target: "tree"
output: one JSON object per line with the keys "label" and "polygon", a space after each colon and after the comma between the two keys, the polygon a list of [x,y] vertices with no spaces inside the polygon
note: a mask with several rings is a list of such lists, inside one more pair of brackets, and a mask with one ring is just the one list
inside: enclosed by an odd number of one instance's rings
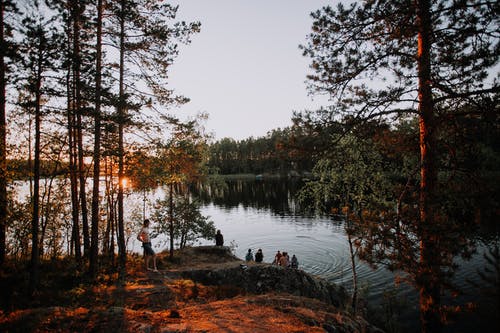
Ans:
{"label": "tree", "polygon": [[102,56],[102,39],[103,7],[102,0],[98,0],[96,6],[97,11],[96,56],[95,98],[94,123],[94,150],[93,157],[94,161],[93,176],[92,209],[91,236],[91,244],[89,266],[90,275],[96,279],[98,264],[99,242],[99,220],[100,210],[99,206],[100,196],[100,179],[101,147],[101,100]]}
{"label": "tree", "polygon": [[[74,228],[73,240],[75,257],[80,261],[81,253],[80,236],[83,236],[83,247],[85,256],[89,257],[90,245],[89,221],[88,214],[86,179],[88,172],[85,162],[87,152],[86,141],[86,116],[90,115],[90,106],[94,102],[93,93],[93,84],[95,76],[95,67],[94,63],[95,53],[94,38],[95,24],[92,19],[94,14],[88,0],[44,0],[49,8],[45,13],[56,13],[60,30],[64,28],[65,36],[65,44],[60,51],[63,56],[63,67],[66,71],[66,92],[60,92],[61,96],[65,96],[67,101],[66,105],[68,140],[68,149],[70,169],[69,175],[71,182],[71,198],[73,213],[72,217]],[[63,86],[62,79],[59,85]]]}
{"label": "tree", "polygon": [[174,202],[175,192],[175,188],[179,187],[182,192],[186,193],[186,186],[201,179],[207,171],[204,169],[206,157],[205,152],[207,148],[206,141],[206,137],[199,125],[197,120],[193,120],[186,123],[178,123],[173,130],[172,136],[166,144],[160,144],[159,149],[158,169],[157,174],[161,175],[160,180],[168,185],[169,189],[168,199],[169,215],[167,220],[170,240],[170,258],[173,258],[175,231],[175,207]]}
{"label": "tree", "polygon": [[7,211],[7,161],[6,157],[7,153],[6,132],[6,82],[5,58],[4,31],[4,16],[5,6],[3,0],[0,3],[0,41],[2,44],[0,47],[2,51],[0,55],[0,265],[4,264],[6,249],[6,233]]}
{"label": "tree", "polygon": [[6,252],[6,231],[8,206],[7,197],[7,184],[8,180],[7,163],[7,145],[6,100],[6,88],[8,80],[8,58],[12,57],[15,46],[9,39],[11,32],[11,27],[5,19],[5,13],[16,12],[16,7],[11,1],[1,0],[0,3],[0,267],[4,263]]}
{"label": "tree", "polygon": [[118,76],[119,87],[116,114],[118,126],[118,237],[120,264],[120,271],[124,274],[126,258],[123,213],[123,179],[125,170],[124,161],[125,152],[124,148],[126,128],[136,120],[135,124],[144,128],[151,127],[160,130],[158,125],[170,121],[169,117],[159,112],[160,121],[155,123],[151,117],[141,117],[140,111],[133,114],[129,111],[139,111],[141,107],[146,107],[157,111],[156,107],[166,107],[187,102],[185,98],[173,95],[172,89],[168,89],[168,68],[173,62],[178,53],[178,43],[189,43],[191,34],[199,31],[199,23],[172,22],[176,17],[177,8],[158,0],[121,0],[111,8],[114,16],[117,29],[110,43],[119,51]]}
{"label": "tree", "polygon": [[[173,251],[173,245],[177,239],[180,250],[200,238],[209,240],[215,238],[215,227],[213,222],[201,214],[200,210],[199,203],[190,200],[184,195],[177,195],[171,202],[170,195],[163,199],[158,199],[155,203],[152,214],[151,219],[156,222],[155,230],[160,233],[164,233],[168,234],[171,245],[171,251]],[[173,221],[165,225],[164,220]],[[173,211],[170,206],[172,202]]]}
{"label": "tree", "polygon": [[438,332],[442,325],[439,314],[441,286],[440,280],[442,259],[439,253],[440,235],[435,228],[441,220],[438,216],[439,209],[438,184],[437,129],[442,117],[446,116],[439,110],[451,110],[480,96],[500,91],[498,82],[487,74],[498,63],[498,7],[494,1],[385,1],[354,3],[347,8],[340,4],[336,10],[326,7],[312,14],[314,21],[308,45],[302,47],[305,55],[311,57],[314,74],[309,76],[310,90],[317,93],[327,93],[337,103],[340,113],[351,115],[357,121],[400,113],[402,108],[418,104],[420,159],[420,175],[418,233],[420,248],[419,277],[416,282],[419,290],[422,332]]}
{"label": "tree", "polygon": [[307,207],[314,207],[314,210],[343,219],[350,252],[351,267],[353,275],[352,310],[356,313],[357,301],[357,274],[355,260],[357,252],[353,245],[359,243],[363,236],[360,222],[367,218],[366,211],[388,212],[395,204],[385,198],[392,198],[392,184],[386,170],[393,170],[387,164],[386,159],[376,147],[373,135],[387,126],[371,121],[368,125],[358,127],[366,127],[370,130],[356,128],[345,134],[340,131],[330,138],[335,143],[316,164],[312,171],[312,180],[307,182],[299,193],[299,200]]}
{"label": "tree", "polygon": [[23,22],[23,28],[22,32],[25,41],[20,45],[20,51],[23,56],[21,60],[23,69],[21,74],[24,90],[28,92],[26,105],[34,110],[35,131],[33,175],[34,185],[32,203],[32,230],[31,234],[32,240],[31,257],[30,288],[33,293],[38,286],[39,273],[38,270],[40,257],[39,239],[40,197],[40,170],[41,136],[42,108],[43,98],[47,98],[47,91],[49,90],[46,78],[50,70],[54,70],[54,65],[57,63],[58,55],[56,51],[58,42],[57,33],[53,28],[49,31],[51,27],[51,18],[46,19],[40,16],[40,8],[36,1],[33,8],[27,8]]}
{"label": "tree", "polygon": [[87,201],[86,182],[86,176],[84,160],[83,131],[83,115],[84,111],[83,94],[83,65],[82,39],[83,31],[82,27],[85,9],[85,1],[77,0],[70,1],[70,20],[73,24],[72,29],[72,51],[71,55],[72,85],[72,89],[73,93],[72,98],[73,111],[76,118],[73,129],[75,138],[74,142],[76,150],[76,159],[79,187],[79,194],[81,214],[84,251],[85,255],[89,256],[90,246]]}
{"label": "tree", "polygon": [[146,147],[141,147],[141,149],[130,154],[127,160],[127,175],[135,191],[142,191],[143,195],[143,200],[142,219],[146,220],[146,200],[147,202],[146,194],[149,190],[157,186],[160,176],[155,174],[155,167],[156,158],[151,154],[152,148],[151,150]]}

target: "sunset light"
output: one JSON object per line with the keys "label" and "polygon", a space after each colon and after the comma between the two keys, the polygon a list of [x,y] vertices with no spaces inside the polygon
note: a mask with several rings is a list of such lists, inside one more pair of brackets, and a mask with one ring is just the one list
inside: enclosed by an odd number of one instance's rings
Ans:
{"label": "sunset light", "polygon": [[0,332],[190,332],[289,333],[351,332],[460,333],[500,332],[499,300],[500,230],[500,39],[498,0],[417,0],[411,1],[355,0],[181,0],[44,0],[38,1],[2,0],[0,10]]}

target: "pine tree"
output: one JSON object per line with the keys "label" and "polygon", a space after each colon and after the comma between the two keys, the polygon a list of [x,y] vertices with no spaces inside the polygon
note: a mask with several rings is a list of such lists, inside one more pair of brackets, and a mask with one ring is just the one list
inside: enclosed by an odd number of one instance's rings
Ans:
{"label": "pine tree", "polygon": [[52,17],[44,17],[40,14],[41,10],[39,3],[35,2],[32,7],[26,7],[20,32],[23,37],[23,41],[20,45],[21,63],[19,76],[21,84],[20,90],[26,91],[28,98],[26,106],[34,111],[35,133],[33,175],[32,222],[32,230],[31,234],[32,240],[31,252],[30,289],[33,293],[37,289],[39,277],[40,246],[39,239],[40,199],[40,164],[41,144],[42,100],[49,98],[48,73],[56,70],[58,56],[57,47],[59,40],[57,32],[54,28]]}
{"label": "pine tree", "polygon": [[144,113],[137,112],[140,108],[149,107],[158,112],[157,107],[167,107],[174,104],[187,102],[185,98],[176,96],[167,88],[168,68],[178,54],[177,43],[188,43],[190,34],[199,31],[199,24],[195,23],[189,24],[183,22],[171,23],[175,18],[177,8],[157,0],[121,0],[112,6],[111,11],[115,13],[114,17],[115,29],[111,42],[117,48],[119,55],[117,81],[119,82],[117,95],[116,118],[118,125],[118,240],[120,267],[120,272],[124,273],[126,257],[125,250],[125,244],[123,202],[124,191],[123,182],[125,171],[124,159],[125,153],[125,129],[134,123],[146,129],[150,127],[159,129],[158,125],[169,119],[159,112],[160,121],[150,116],[144,118]]}
{"label": "pine tree", "polygon": [[93,156],[94,160],[93,177],[92,211],[91,234],[91,244],[89,266],[90,275],[94,278],[97,276],[99,243],[99,216],[100,212],[99,203],[100,184],[101,142],[101,105],[102,51],[102,39],[103,5],[102,0],[98,0],[96,6],[97,11],[96,54],[95,96],[94,125],[94,151]]}
{"label": "pine tree", "polygon": [[422,332],[439,332],[442,324],[440,318],[441,270],[442,260],[439,247],[442,240],[439,215],[437,138],[439,112],[472,102],[476,98],[498,92],[499,83],[488,75],[488,70],[495,67],[499,59],[498,6],[495,1],[433,1],[428,0],[410,1],[382,1],[352,2],[347,8],[341,4],[335,10],[328,6],[312,14],[314,21],[308,45],[303,47],[304,55],[311,57],[314,74],[308,76],[312,92],[329,94],[336,103],[340,114],[349,115],[356,121],[401,114],[403,110],[418,104],[417,116],[419,120],[420,152],[420,187],[418,229],[420,244],[417,284],[420,294]]}
{"label": "pine tree", "polygon": [[11,27],[5,18],[6,13],[16,14],[17,10],[12,1],[0,0],[0,265],[4,264],[6,253],[6,231],[8,206],[7,197],[7,185],[8,181],[7,162],[7,143],[6,139],[7,135],[6,108],[6,88],[8,81],[8,60],[14,55],[15,45],[11,40]]}

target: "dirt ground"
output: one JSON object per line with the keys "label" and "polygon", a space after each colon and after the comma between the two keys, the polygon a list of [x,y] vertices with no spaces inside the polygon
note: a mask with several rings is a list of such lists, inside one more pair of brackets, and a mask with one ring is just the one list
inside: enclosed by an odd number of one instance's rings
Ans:
{"label": "dirt ground", "polygon": [[260,295],[247,294],[234,286],[206,286],[180,277],[183,270],[196,269],[213,269],[238,265],[243,262],[229,253],[213,247],[187,249],[181,253],[176,253],[173,261],[169,261],[167,253],[160,253],[158,263],[159,272],[145,271],[141,257],[130,258],[127,265],[128,273],[125,283],[116,283],[116,276],[103,274],[98,285],[78,284],[70,289],[39,293],[39,299],[31,302],[16,302],[11,308],[0,311],[0,332],[194,332],[266,332],[366,332],[371,331],[362,319],[353,319],[342,311],[314,299],[276,293]]}

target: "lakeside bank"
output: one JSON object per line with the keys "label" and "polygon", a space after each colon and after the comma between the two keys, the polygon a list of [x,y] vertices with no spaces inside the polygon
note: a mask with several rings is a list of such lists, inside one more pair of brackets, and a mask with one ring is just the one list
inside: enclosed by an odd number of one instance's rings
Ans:
{"label": "lakeside bank", "polygon": [[[129,258],[126,281],[119,284],[114,273],[100,275],[100,283],[92,285],[84,282],[81,276],[71,279],[71,270],[52,271],[52,281],[45,281],[46,288],[32,300],[24,299],[22,287],[24,281],[16,280],[9,310],[3,303],[0,318],[0,331],[9,332],[169,332],[382,332],[361,317],[349,314],[345,309],[345,293],[341,288],[299,270],[286,269],[265,264],[247,264],[231,254],[228,248],[207,246],[188,248],[175,253],[174,260],[169,261],[166,253],[159,254],[159,272],[144,271],[140,256]],[[2,272],[1,284],[14,281],[6,272]]]}

